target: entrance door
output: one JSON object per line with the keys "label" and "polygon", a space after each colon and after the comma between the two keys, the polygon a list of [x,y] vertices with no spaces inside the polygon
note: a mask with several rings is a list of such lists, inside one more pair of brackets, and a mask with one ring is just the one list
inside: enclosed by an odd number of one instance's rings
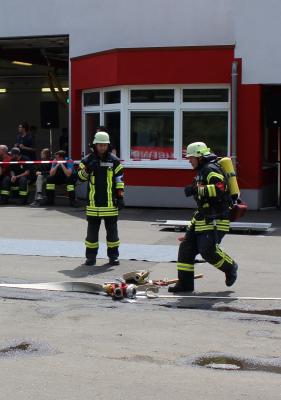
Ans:
{"label": "entrance door", "polygon": [[118,157],[120,157],[120,112],[104,112],[104,124],[106,128],[110,135],[110,138],[113,149],[113,153],[114,151]]}
{"label": "entrance door", "polygon": [[100,125],[104,125],[106,130],[110,134],[110,138],[114,153],[120,158],[120,112],[111,111],[109,112],[100,113],[98,112],[88,112],[84,113],[84,131],[82,147],[84,154],[88,154],[92,145],[95,133]]}
{"label": "entrance door", "polygon": [[265,86],[263,90],[264,127],[264,150],[263,159],[264,163],[263,167],[264,183],[268,187],[272,186],[271,194],[272,198],[272,203],[271,205],[280,207],[281,197],[280,199],[281,177],[280,171],[281,149],[280,143],[281,135],[281,86]]}
{"label": "entrance door", "polygon": [[85,113],[84,120],[84,134],[83,136],[84,142],[82,145],[82,147],[84,155],[88,154],[92,145],[95,133],[100,124],[100,114],[99,112],[95,112],[93,113]]}

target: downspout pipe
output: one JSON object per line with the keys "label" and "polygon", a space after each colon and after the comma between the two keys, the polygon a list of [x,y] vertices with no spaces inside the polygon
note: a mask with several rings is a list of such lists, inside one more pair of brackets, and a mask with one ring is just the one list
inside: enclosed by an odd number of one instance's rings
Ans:
{"label": "downspout pipe", "polygon": [[237,164],[237,97],[238,75],[238,63],[237,61],[233,61],[232,65],[231,80],[231,157],[234,167],[235,171],[236,170]]}

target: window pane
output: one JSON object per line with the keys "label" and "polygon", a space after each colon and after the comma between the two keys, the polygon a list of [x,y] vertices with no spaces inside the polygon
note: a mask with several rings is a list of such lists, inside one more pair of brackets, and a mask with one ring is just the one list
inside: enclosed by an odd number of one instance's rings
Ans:
{"label": "window pane", "polygon": [[100,93],[98,92],[94,92],[90,93],[85,93],[84,96],[84,106],[98,106],[100,103]]}
{"label": "window pane", "polygon": [[120,103],[120,91],[109,91],[104,93],[104,104],[113,104]]}
{"label": "window pane", "polygon": [[208,147],[210,147],[213,152],[219,156],[225,156],[227,153],[228,122],[228,112],[183,112],[183,152],[182,156],[186,156],[186,146],[193,142],[201,141],[206,143]]}
{"label": "window pane", "polygon": [[172,89],[160,89],[158,90],[132,90],[131,93],[131,102],[133,103],[140,102],[144,103],[151,102],[174,102],[174,90]]}
{"label": "window pane", "polygon": [[107,112],[104,114],[104,118],[106,129],[110,136],[110,139],[113,151],[117,156],[118,157],[120,157],[120,112]]}
{"label": "window pane", "polygon": [[100,114],[98,113],[87,113],[85,116],[85,149],[86,153],[88,153],[93,142],[94,136],[98,127],[100,124]]}
{"label": "window pane", "polygon": [[131,112],[131,159],[169,159],[174,158],[173,140],[174,134],[174,112]]}
{"label": "window pane", "polygon": [[183,102],[228,102],[228,89],[184,89],[183,92]]}

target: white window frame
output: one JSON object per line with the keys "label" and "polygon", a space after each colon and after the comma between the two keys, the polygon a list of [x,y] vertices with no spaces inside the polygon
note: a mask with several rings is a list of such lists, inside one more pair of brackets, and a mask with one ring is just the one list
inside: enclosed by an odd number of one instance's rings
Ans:
{"label": "white window frame", "polygon": [[[106,88],[99,88],[92,90],[86,90],[82,92],[82,103],[83,107],[82,118],[82,129],[81,144],[82,154],[87,154],[87,145],[85,141],[86,125],[86,114],[96,113],[100,113],[100,125],[104,125],[104,113],[109,112],[120,112],[120,119],[122,114],[121,109],[122,99],[122,88],[116,87]],[[96,106],[84,106],[84,93],[92,93],[95,92],[100,92],[100,104]],[[104,104],[104,93],[111,91],[118,91],[118,89],[121,93],[120,94],[121,103],[111,104]],[[121,137],[120,140],[120,149],[121,147]],[[121,126],[120,127],[120,133],[121,131]],[[120,124],[121,125],[121,121]]]}
{"label": "white window frame", "polygon": [[[82,96],[86,93],[93,92],[100,92],[100,106],[84,106],[84,98],[82,100],[83,107],[82,118],[82,128],[81,147],[84,154],[86,150],[85,137],[85,114],[93,112],[100,112],[100,124],[104,125],[104,112],[120,112],[120,157],[126,168],[148,168],[171,169],[191,169],[192,167],[186,160],[182,159],[182,119],[184,111],[217,111],[228,112],[228,126],[227,149],[227,155],[230,155],[230,140],[231,134],[230,130],[231,118],[231,106],[230,102],[231,96],[231,86],[224,84],[194,84],[190,85],[151,85],[117,86],[83,91]],[[130,116],[132,111],[142,111],[146,112],[169,111],[174,112],[174,154],[175,160],[162,159],[160,160],[132,160],[130,157],[131,150],[130,143]],[[229,97],[228,102],[195,102],[183,102],[183,90],[186,89],[228,89],[229,93]],[[161,89],[174,89],[174,102],[148,103],[142,103],[130,102],[130,96],[131,90],[139,90]],[[104,93],[108,91],[116,91],[121,90],[121,103],[115,104],[104,104]]]}

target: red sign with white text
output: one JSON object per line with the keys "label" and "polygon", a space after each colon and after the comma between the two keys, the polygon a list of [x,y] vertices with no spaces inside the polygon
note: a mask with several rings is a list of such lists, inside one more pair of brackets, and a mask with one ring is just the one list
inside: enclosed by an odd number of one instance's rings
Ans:
{"label": "red sign with white text", "polygon": [[152,160],[167,159],[174,159],[174,152],[173,147],[169,146],[170,147],[151,146],[153,147],[147,146],[134,146],[132,147],[131,148],[131,159],[135,160],[146,159]]}

